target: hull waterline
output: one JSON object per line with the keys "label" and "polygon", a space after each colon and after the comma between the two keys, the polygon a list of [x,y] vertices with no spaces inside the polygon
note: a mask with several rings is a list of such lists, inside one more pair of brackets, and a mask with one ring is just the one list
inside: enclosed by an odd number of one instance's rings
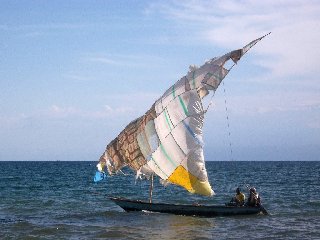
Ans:
{"label": "hull waterline", "polygon": [[252,215],[260,213],[263,213],[263,207],[234,206],[216,205],[181,205],[177,204],[157,203],[152,203],[136,200],[131,200],[123,198],[111,197],[109,198],[123,209],[128,212],[133,211],[146,211],[162,213],[166,213],[178,215],[193,216],[200,216],[207,217],[224,216],[247,215]]}

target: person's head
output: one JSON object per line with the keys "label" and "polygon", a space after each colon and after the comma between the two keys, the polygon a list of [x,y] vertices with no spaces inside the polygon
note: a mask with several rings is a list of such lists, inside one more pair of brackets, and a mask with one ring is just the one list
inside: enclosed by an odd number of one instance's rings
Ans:
{"label": "person's head", "polygon": [[256,193],[256,190],[253,186],[251,189],[250,187],[250,192],[255,193]]}
{"label": "person's head", "polygon": [[236,191],[237,194],[240,194],[241,190],[240,192],[240,188],[237,188]]}

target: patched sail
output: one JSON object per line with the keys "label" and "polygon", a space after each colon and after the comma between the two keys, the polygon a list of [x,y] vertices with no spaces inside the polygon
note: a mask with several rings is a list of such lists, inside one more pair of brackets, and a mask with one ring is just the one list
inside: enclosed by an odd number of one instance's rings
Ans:
{"label": "patched sail", "polygon": [[220,57],[213,58],[200,67],[191,67],[189,72],[166,91],[151,107],[144,115],[133,121],[113,140],[108,144],[105,151],[100,158],[98,167],[101,172],[106,165],[110,174],[115,173],[125,166],[129,166],[140,174],[148,175],[155,174],[165,181],[174,184],[181,186],[192,193],[210,196],[214,194],[208,179],[204,161],[202,131],[204,120],[205,111],[203,107],[202,100],[211,90],[215,91],[229,71],[224,67],[226,62],[230,60],[235,63],[253,46],[264,37],[262,37],[253,41],[241,49],[235,50]]}

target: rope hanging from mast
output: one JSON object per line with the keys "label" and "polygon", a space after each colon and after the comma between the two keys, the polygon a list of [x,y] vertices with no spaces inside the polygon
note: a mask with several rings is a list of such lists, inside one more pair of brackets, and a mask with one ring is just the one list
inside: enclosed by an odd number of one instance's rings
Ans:
{"label": "rope hanging from mast", "polygon": [[222,84],[223,82],[223,88],[225,100],[224,98],[225,107],[226,117],[227,126],[228,136],[229,144],[230,156],[230,160],[233,161],[234,161],[233,156],[233,151],[231,138],[230,123],[228,111],[227,101],[226,90],[225,85],[223,80]]}

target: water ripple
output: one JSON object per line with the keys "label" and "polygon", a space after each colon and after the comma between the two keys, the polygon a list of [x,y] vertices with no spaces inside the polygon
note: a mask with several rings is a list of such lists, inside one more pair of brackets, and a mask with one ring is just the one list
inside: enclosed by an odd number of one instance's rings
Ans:
{"label": "water ripple", "polygon": [[[0,162],[0,239],[17,239],[21,238],[40,239],[241,239],[245,238],[256,239],[320,239],[320,193],[319,182],[320,162],[207,162],[207,168],[209,177],[217,195],[213,198],[206,198],[190,194],[179,187],[171,185],[165,188],[155,181],[154,202],[182,203],[221,204],[227,202],[234,193],[235,188],[240,185],[245,190],[245,184],[256,186],[262,197],[263,204],[271,214],[270,216],[247,216],[207,218],[200,218],[154,213],[126,213],[107,198],[112,195],[144,200],[148,199],[149,182],[135,182],[133,175],[108,177],[106,181],[96,184],[91,181],[95,171],[95,164],[90,162]],[[127,173],[131,172],[126,168]]]}

